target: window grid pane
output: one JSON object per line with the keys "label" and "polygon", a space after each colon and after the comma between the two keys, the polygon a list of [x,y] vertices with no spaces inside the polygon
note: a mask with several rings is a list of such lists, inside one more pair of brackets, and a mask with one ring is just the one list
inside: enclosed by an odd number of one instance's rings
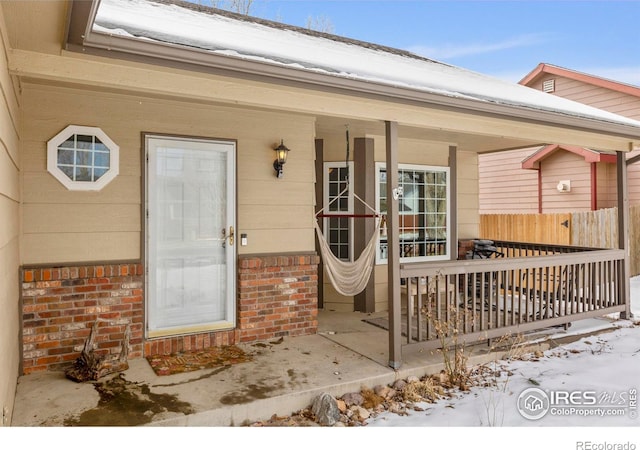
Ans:
{"label": "window grid pane", "polygon": [[91,135],[80,135],[76,134],[63,142],[58,148],[57,167],[73,181],[94,182],[106,173],[110,168],[110,153],[109,148],[96,137]]}
{"label": "window grid pane", "polygon": [[[399,169],[398,174],[399,186],[403,187],[403,194],[399,202],[399,222],[400,254],[401,258],[419,258],[443,256],[447,254],[447,238],[448,234],[447,219],[447,172],[435,169],[421,169]],[[386,170],[381,167],[379,175],[379,210],[385,215],[387,211],[386,176]],[[387,258],[387,241],[384,235],[379,242],[378,257],[383,260]]]}
{"label": "window grid pane", "polygon": [[[349,173],[348,167],[342,166],[328,167],[327,181],[328,201],[327,211],[333,214],[350,214],[350,198],[351,194],[350,190],[344,192],[348,185],[347,180]],[[350,240],[352,223],[352,219],[345,217],[330,217],[326,222],[327,229],[325,234],[331,251],[339,258],[345,260],[350,260],[351,244]]]}

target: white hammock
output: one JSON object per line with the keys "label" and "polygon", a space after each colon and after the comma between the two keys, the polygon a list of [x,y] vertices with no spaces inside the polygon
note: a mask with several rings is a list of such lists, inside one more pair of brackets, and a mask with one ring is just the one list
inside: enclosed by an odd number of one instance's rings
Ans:
{"label": "white hammock", "polygon": [[368,283],[372,270],[375,259],[377,242],[380,234],[380,220],[376,217],[376,224],[374,232],[366,247],[356,261],[344,261],[335,256],[325,238],[317,222],[314,222],[315,228],[319,243],[324,264],[331,282],[335,289],[341,294],[345,296],[353,296],[363,291]]}
{"label": "white hammock", "polygon": [[[354,261],[348,261],[342,260],[334,255],[316,220],[314,224],[319,243],[323,261],[329,277],[332,284],[339,294],[346,296],[353,296],[363,291],[367,284],[371,275],[375,259],[377,245],[380,234],[381,217],[379,213],[358,196],[357,194],[353,193],[354,198],[358,199],[361,203],[374,213],[375,221],[375,227],[374,232],[360,256]],[[348,182],[346,188],[324,208],[316,214],[316,218],[328,207],[335,201],[342,197],[343,194],[349,190]]]}

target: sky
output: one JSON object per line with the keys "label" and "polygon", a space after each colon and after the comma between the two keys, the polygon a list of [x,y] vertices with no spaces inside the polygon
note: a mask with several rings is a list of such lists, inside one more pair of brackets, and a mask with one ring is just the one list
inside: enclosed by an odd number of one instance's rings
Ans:
{"label": "sky", "polygon": [[[299,26],[306,27],[310,19],[317,23],[330,24],[333,33],[342,36],[411,51],[423,56],[512,82],[519,82],[540,63],[551,64],[633,85],[640,86],[640,0],[579,1],[575,0],[554,1],[536,0],[532,1],[500,0],[493,1],[421,0],[326,0],[317,1],[296,0],[252,0],[250,15]],[[205,4],[212,0],[191,0]]]}

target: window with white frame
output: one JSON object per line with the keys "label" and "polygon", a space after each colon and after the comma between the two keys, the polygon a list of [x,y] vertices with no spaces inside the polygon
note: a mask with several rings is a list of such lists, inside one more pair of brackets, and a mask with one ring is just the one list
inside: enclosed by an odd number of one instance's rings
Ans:
{"label": "window with white frame", "polygon": [[74,125],[70,125],[60,132],[47,143],[47,170],[69,190],[100,190],[116,177],[119,171],[119,148],[100,128]]}
{"label": "window with white frame", "polygon": [[[399,223],[400,257],[401,261],[421,261],[449,259],[448,241],[450,227],[448,210],[450,206],[449,191],[449,168],[418,165],[399,165],[398,175],[399,185],[403,192],[399,199]],[[387,190],[386,169],[384,163],[376,163],[376,189],[377,207],[381,214],[386,215],[388,194]],[[388,252],[386,232],[384,224],[376,257],[378,263],[386,263]]]}
{"label": "window with white frame", "polygon": [[353,212],[353,193],[348,179],[353,170],[353,163],[337,162],[324,162],[324,214],[331,217],[324,217],[324,234],[333,253],[339,258],[345,260],[351,260],[353,256],[352,251],[352,241],[353,217],[349,217]]}

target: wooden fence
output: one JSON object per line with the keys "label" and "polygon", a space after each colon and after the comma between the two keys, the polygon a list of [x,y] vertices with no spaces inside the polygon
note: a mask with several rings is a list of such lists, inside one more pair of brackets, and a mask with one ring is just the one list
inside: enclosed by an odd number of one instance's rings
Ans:
{"label": "wooden fence", "polygon": [[[488,214],[480,216],[480,238],[493,240],[562,245],[582,247],[610,249],[618,248],[617,208],[610,208],[594,211],[570,213],[546,214]],[[630,264],[631,276],[640,275],[640,205],[630,206],[629,218]]]}

